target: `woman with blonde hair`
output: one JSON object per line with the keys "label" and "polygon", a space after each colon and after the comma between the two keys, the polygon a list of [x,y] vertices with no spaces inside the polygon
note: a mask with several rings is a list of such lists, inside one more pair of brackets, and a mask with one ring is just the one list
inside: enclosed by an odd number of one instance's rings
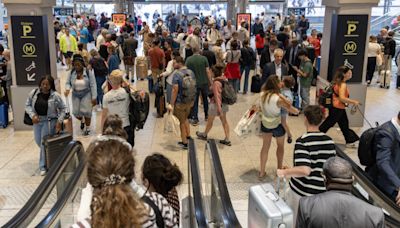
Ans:
{"label": "woman with blonde hair", "polygon": [[293,107],[289,101],[281,94],[281,90],[283,85],[278,76],[274,75],[270,75],[262,88],[261,92],[260,107],[262,114],[262,122],[261,127],[263,142],[262,148],[260,154],[260,167],[259,178],[262,179],[266,176],[265,168],[268,157],[268,154],[272,139],[272,137],[276,137],[277,149],[276,153],[277,159],[277,166],[280,170],[282,167],[284,152],[284,141],[286,132],[281,122],[281,108],[282,108],[293,114],[298,114],[300,111]]}

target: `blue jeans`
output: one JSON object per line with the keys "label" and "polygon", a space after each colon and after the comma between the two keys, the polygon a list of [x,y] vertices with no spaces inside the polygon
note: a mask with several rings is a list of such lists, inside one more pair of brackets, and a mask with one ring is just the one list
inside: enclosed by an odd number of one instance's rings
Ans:
{"label": "blue jeans", "polygon": [[40,117],[40,121],[38,124],[34,124],[33,126],[34,134],[34,139],[36,143],[40,148],[40,155],[39,166],[40,170],[45,170],[46,168],[45,157],[45,153],[43,143],[43,137],[48,135],[52,135],[55,134],[55,126],[57,122],[57,119],[55,119],[51,120],[50,125],[50,134],[48,127],[49,123],[48,122],[47,117]]}
{"label": "blue jeans", "polygon": [[101,105],[102,107],[103,98],[104,94],[102,88],[102,86],[106,80],[106,77],[94,77],[96,78],[97,92],[97,104]]}
{"label": "blue jeans", "polygon": [[[244,81],[244,85],[243,92],[247,92],[248,88],[248,84],[250,71],[250,66],[241,66],[240,69],[240,73],[242,76],[243,72],[245,72]],[[239,85],[240,87],[240,84]]]}
{"label": "blue jeans", "polygon": [[240,79],[228,79],[229,82],[235,90],[237,92],[239,91],[240,87]]}
{"label": "blue jeans", "polygon": [[204,111],[205,117],[206,119],[208,116],[208,91],[209,89],[207,84],[199,87],[198,86],[196,92],[196,96],[193,107],[191,115],[191,119],[196,120],[198,120],[198,106],[199,98],[200,94],[201,94],[203,102]]}
{"label": "blue jeans", "polygon": [[300,90],[300,95],[302,100],[301,103],[301,108],[303,109],[310,104],[310,87],[302,87],[301,85]]}

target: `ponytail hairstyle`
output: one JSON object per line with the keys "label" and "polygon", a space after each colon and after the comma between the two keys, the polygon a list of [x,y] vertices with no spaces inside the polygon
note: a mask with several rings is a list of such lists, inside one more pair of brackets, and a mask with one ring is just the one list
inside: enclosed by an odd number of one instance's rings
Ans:
{"label": "ponytail hairstyle", "polygon": [[155,154],[148,156],[145,160],[143,164],[142,169],[143,179],[146,179],[149,183],[154,188],[156,192],[166,197],[171,190],[182,182],[183,175],[179,168],[176,164],[172,164],[170,160],[163,155],[156,153]]}
{"label": "ponytail hairstyle", "polygon": [[264,92],[261,98],[262,102],[265,103],[268,98],[268,102],[269,102],[272,95],[275,94],[279,94],[280,92],[280,80],[278,76],[276,75],[270,75],[264,85],[262,87],[261,91]]}
{"label": "ponytail hairstyle", "polygon": [[339,85],[344,81],[345,75],[349,70],[352,70],[347,66],[340,66],[336,71],[334,76],[333,81],[335,84]]}
{"label": "ponytail hairstyle", "polygon": [[124,139],[127,139],[128,137],[126,131],[123,129],[122,120],[117,114],[113,115],[109,115],[106,119],[103,126],[102,135],[111,135],[118,136]]}
{"label": "ponytail hairstyle", "polygon": [[140,227],[148,218],[149,212],[133,190],[129,184],[135,177],[135,161],[129,147],[119,140],[110,138],[105,140],[98,140],[91,143],[88,149],[87,174],[88,182],[94,187],[91,205],[92,218],[91,219],[92,227]]}

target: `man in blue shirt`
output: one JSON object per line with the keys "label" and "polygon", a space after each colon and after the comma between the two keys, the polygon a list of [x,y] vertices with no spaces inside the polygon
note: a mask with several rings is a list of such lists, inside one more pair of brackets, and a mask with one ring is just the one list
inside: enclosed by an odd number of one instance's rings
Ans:
{"label": "man in blue shirt", "polygon": [[80,33],[79,42],[83,44],[83,47],[86,51],[87,49],[87,45],[89,42],[89,32],[87,28],[82,23],[80,26]]}

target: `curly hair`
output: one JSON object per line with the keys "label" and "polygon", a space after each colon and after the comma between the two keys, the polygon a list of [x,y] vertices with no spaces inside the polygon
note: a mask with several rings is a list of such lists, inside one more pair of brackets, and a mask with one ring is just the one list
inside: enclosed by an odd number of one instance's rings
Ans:
{"label": "curly hair", "polygon": [[[127,147],[117,140],[109,140],[105,141],[95,141],[88,148],[89,154],[87,162],[87,174],[89,183],[94,187],[91,207],[92,217],[91,222],[93,227],[140,227],[146,220],[149,212],[133,190],[129,184],[134,178],[135,174],[134,170],[135,166],[135,161],[131,152]],[[107,179],[113,175],[123,177],[123,181],[111,184],[105,184]]]}
{"label": "curly hair", "polygon": [[106,119],[103,126],[102,134],[105,135],[111,135],[118,136],[122,138],[127,139],[128,137],[126,132],[123,128],[123,123],[121,118],[116,114],[114,115],[109,115]]}

